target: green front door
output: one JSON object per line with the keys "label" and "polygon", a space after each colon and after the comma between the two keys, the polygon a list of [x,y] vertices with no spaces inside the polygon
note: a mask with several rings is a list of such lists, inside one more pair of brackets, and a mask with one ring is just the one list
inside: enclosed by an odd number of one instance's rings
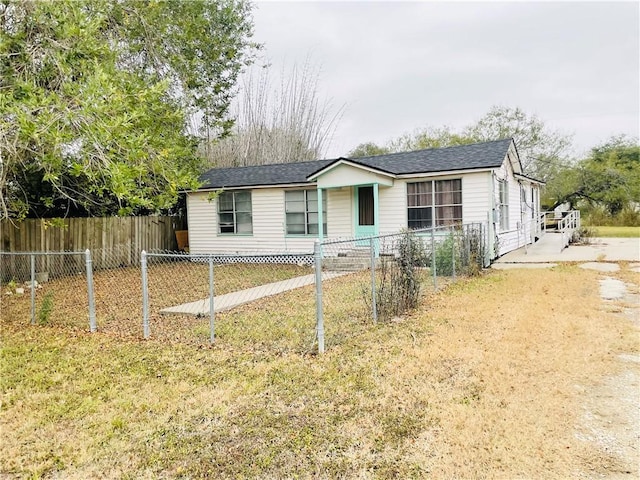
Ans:
{"label": "green front door", "polygon": [[376,205],[375,204],[374,186],[370,185],[366,186],[359,186],[355,187],[355,237],[368,237],[376,235],[377,231],[375,221],[376,217],[375,212]]}

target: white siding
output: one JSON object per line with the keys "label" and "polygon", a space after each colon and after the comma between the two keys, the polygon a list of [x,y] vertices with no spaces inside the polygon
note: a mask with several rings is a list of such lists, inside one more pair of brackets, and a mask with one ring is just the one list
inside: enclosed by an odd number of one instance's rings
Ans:
{"label": "white siding", "polygon": [[407,214],[407,183],[436,180],[461,178],[462,185],[463,223],[479,222],[486,223],[491,207],[489,194],[490,172],[481,172],[459,175],[436,177],[419,177],[396,180],[392,188],[380,188],[379,196],[380,200],[380,233],[394,233],[408,227]]}
{"label": "white siding", "polygon": [[491,202],[490,181],[491,175],[488,171],[487,172],[473,173],[462,175],[463,219],[463,223],[487,223],[492,206]]}
{"label": "white siding", "polygon": [[187,196],[187,214],[188,230],[190,251],[200,253],[210,251],[206,248],[211,246],[212,239],[216,238],[217,230],[217,219],[215,202],[207,201],[208,193],[203,192],[201,193],[189,193]]}
{"label": "white siding", "polygon": [[[187,199],[188,213],[189,244],[191,253],[275,253],[279,252],[312,253],[315,236],[291,236],[285,235],[284,189],[280,188],[252,189],[253,235],[218,234],[217,200],[207,201],[207,193],[189,193]],[[327,217],[329,238],[340,237],[350,237],[352,233],[351,197],[350,189],[344,189],[322,191],[327,198]]]}
{"label": "white siding", "polygon": [[328,238],[349,238],[353,236],[353,210],[352,189],[349,187],[343,187],[343,188],[324,191],[323,194],[328,195],[327,200],[327,205],[328,215],[327,222]]}
{"label": "white siding", "polygon": [[[501,255],[531,242],[531,223],[523,220],[531,220],[531,207],[521,206],[520,183],[513,175],[510,163],[506,160],[502,167],[494,172],[479,172],[428,178],[422,177],[395,179],[392,186],[379,186],[379,230],[381,234],[395,233],[407,227],[407,182],[462,178],[463,223],[477,222],[486,223],[489,218],[499,246],[497,254]],[[273,253],[278,252],[309,253],[313,251],[314,236],[285,236],[284,188],[272,188],[252,189],[253,235],[218,235],[216,200],[207,201],[208,193],[190,193],[187,200],[190,250],[195,253],[213,252],[218,253]],[[354,234],[354,187],[344,187],[322,190],[327,199],[327,238],[351,238]],[[509,190],[509,225],[507,230],[499,232],[500,218],[492,212],[499,202],[499,191],[497,180],[507,178]],[[524,182],[529,202],[531,197],[531,184]]]}
{"label": "white siding", "polygon": [[393,187],[388,188],[382,187],[379,190],[379,232],[382,234],[388,234],[395,233],[407,228],[407,211],[406,182],[403,180],[396,180]]}
{"label": "white siding", "polygon": [[391,186],[394,182],[390,176],[375,173],[363,168],[360,168],[349,165],[342,164],[334,167],[330,170],[318,177],[317,182],[318,187],[323,188],[328,188],[345,187],[357,185],[367,185],[375,183],[379,183],[380,185]]}

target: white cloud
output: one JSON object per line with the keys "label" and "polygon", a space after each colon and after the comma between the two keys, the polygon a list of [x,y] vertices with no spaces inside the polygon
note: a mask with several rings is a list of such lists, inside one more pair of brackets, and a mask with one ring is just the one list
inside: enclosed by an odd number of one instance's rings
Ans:
{"label": "white cloud", "polygon": [[323,68],[320,83],[321,93],[332,99],[334,104],[347,107],[327,156],[343,155],[359,143],[367,141],[382,143],[392,137],[425,125],[463,126],[478,118],[494,104],[520,107],[538,115],[553,127],[575,134],[576,148],[581,151],[617,133],[638,134],[640,111],[640,43],[639,8],[638,3],[545,3],[345,2],[261,3],[255,11],[256,40],[265,43],[265,55],[277,69],[309,58]]}

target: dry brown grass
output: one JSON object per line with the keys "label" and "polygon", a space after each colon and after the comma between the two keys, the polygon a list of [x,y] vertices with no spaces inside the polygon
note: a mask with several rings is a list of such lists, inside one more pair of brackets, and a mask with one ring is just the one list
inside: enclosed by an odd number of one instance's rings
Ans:
{"label": "dry brown grass", "polygon": [[[55,476],[67,478],[510,478],[570,478],[616,466],[616,460],[575,437],[583,392],[619,368],[613,358],[620,352],[638,352],[637,335],[630,323],[603,309],[598,293],[598,273],[569,266],[545,270],[514,270],[489,273],[478,279],[464,280],[426,298],[425,305],[403,319],[372,327],[361,314],[361,286],[344,277],[326,287],[332,310],[345,312],[328,324],[328,352],[322,357],[309,355],[304,347],[314,329],[306,313],[313,310],[313,296],[303,288],[219,316],[220,340],[214,348],[160,339],[146,342],[103,334],[91,335],[56,326],[29,328],[3,320],[2,382],[3,400],[0,416],[3,437],[0,473],[19,476]],[[206,320],[194,320],[182,329],[206,338]],[[638,285],[637,276],[624,272],[625,279]]]}
{"label": "dry brown grass", "polygon": [[[94,272],[95,297],[97,324],[99,330],[107,334],[137,338],[142,337],[142,284],[140,268],[129,267]],[[151,322],[166,328],[178,328],[182,325],[193,326],[193,319],[187,316],[176,318],[162,318],[159,312],[162,308],[203,299],[209,296],[209,268],[207,264],[184,261],[150,264],[148,271],[149,301]],[[88,331],[88,307],[86,277],[82,275],[59,278],[43,284],[36,292],[37,311],[41,310],[42,303],[48,295],[51,299],[53,307],[46,322],[37,322],[77,331]],[[217,265],[215,269],[215,294],[219,295],[307,274],[313,271],[308,267],[293,265],[247,264]],[[27,288],[24,295],[6,295],[7,285],[0,289],[4,321],[26,324],[30,321],[30,292]]]}

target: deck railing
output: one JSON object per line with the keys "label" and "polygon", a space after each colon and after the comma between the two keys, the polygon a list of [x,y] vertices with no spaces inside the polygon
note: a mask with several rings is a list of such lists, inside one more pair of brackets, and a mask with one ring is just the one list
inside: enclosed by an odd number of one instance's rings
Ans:
{"label": "deck railing", "polygon": [[558,222],[558,230],[561,234],[561,251],[568,246],[572,239],[576,230],[580,228],[581,222],[580,211],[576,210],[568,211],[565,216]]}

